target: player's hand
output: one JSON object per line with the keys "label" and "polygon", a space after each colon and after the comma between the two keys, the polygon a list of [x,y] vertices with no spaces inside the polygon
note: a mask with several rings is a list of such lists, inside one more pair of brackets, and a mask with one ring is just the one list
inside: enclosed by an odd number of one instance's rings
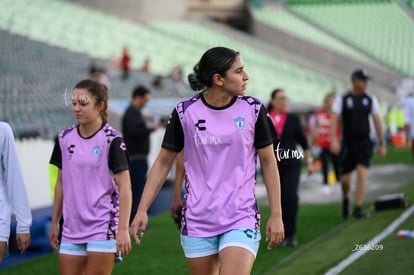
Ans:
{"label": "player's hand", "polygon": [[49,237],[51,246],[54,250],[58,250],[60,245],[58,238],[59,234],[59,224],[57,223],[52,223]]}
{"label": "player's hand", "polygon": [[267,223],[266,228],[266,239],[268,243],[268,249],[271,249],[279,245],[284,239],[284,226],[282,220],[282,218],[274,218],[270,217]]}
{"label": "player's hand", "polygon": [[118,229],[117,242],[117,254],[118,256],[120,252],[123,258],[124,257],[128,255],[130,253],[131,249],[131,243],[128,232],[128,229]]}
{"label": "player's hand", "polygon": [[340,146],[339,141],[335,139],[336,140],[332,140],[330,148],[330,150],[333,154],[337,155],[339,154],[341,149]]}
{"label": "player's hand", "polygon": [[22,254],[26,251],[30,244],[31,240],[30,233],[17,233],[16,236],[16,241],[21,254]]}
{"label": "player's hand", "polygon": [[136,214],[130,227],[130,235],[136,244],[140,244],[140,240],[137,234],[139,233],[140,237],[143,237],[146,227],[148,223],[148,216],[146,212],[139,212],[139,210]]}
{"label": "player's hand", "polygon": [[173,198],[170,209],[171,213],[172,216],[175,217],[178,210],[179,209],[183,207],[183,202],[181,198],[182,197],[173,197]]}
{"label": "player's hand", "polygon": [[311,163],[309,163],[307,164],[307,168],[308,174],[309,176],[313,174],[314,170],[314,166],[312,161]]}
{"label": "player's hand", "polygon": [[384,158],[386,156],[387,150],[386,145],[384,144],[380,145],[378,147],[378,153],[380,157],[380,158]]}

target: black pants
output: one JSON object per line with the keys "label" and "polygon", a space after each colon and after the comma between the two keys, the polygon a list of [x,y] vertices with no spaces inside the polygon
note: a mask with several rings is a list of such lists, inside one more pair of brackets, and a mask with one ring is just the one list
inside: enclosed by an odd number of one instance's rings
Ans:
{"label": "black pants", "polygon": [[146,179],[146,175],[148,168],[147,160],[145,159],[138,159],[130,162],[130,172],[132,192],[132,206],[130,220],[130,224],[135,216],[135,215],[142,195],[145,184]]}
{"label": "black pants", "polygon": [[287,237],[293,237],[296,233],[296,223],[298,208],[299,199],[298,195],[298,191],[300,176],[300,172],[301,166],[300,161],[287,160],[285,164],[282,163],[286,160],[282,160],[283,161],[278,163],[279,167],[279,171],[281,186],[281,195],[282,217],[284,225],[285,235]]}
{"label": "black pants", "polygon": [[335,174],[337,180],[339,180],[339,159],[338,155],[332,154],[329,149],[322,148],[322,150],[320,154],[320,159],[322,164],[323,182],[325,185],[328,184],[329,161],[329,157],[331,159],[333,166]]}

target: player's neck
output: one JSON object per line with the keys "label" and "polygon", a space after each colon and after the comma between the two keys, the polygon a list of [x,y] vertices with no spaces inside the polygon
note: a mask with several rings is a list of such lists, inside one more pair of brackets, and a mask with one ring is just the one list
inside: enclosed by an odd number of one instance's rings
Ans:
{"label": "player's neck", "polygon": [[203,93],[203,96],[206,102],[210,105],[218,108],[226,106],[230,103],[233,98],[233,95],[217,92],[217,91],[213,89],[210,89]]}
{"label": "player's neck", "polygon": [[97,120],[89,123],[84,123],[79,125],[79,133],[82,137],[86,138],[90,137],[96,133],[102,127],[103,123],[103,121],[101,120]]}

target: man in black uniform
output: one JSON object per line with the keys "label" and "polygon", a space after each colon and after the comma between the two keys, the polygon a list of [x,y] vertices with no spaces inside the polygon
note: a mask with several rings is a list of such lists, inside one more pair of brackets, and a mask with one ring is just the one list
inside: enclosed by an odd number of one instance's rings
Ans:
{"label": "man in black uniform", "polygon": [[[336,98],[333,107],[331,130],[332,143],[331,144],[331,151],[336,154],[340,154],[340,163],[342,191],[343,195],[342,214],[343,218],[347,219],[349,215],[349,196],[352,172],[356,169],[357,173],[357,180],[355,192],[355,207],[353,213],[354,218],[363,218],[368,216],[361,209],[365,197],[367,182],[367,172],[372,155],[373,147],[373,143],[370,137],[370,126],[369,117],[372,116],[378,139],[378,152],[381,157],[386,156],[386,150],[379,110],[378,102],[375,96],[366,91],[367,83],[370,78],[365,70],[354,70],[351,76],[352,88]],[[339,142],[336,133],[338,119],[342,124],[341,145]]]}
{"label": "man in black uniform", "polygon": [[122,119],[122,130],[126,146],[128,151],[130,163],[130,172],[132,187],[132,199],[133,197],[130,221],[134,218],[144,187],[148,168],[147,158],[150,148],[150,133],[160,126],[149,127],[142,114],[141,111],[146,105],[150,99],[150,92],[145,86],[138,86],[133,89],[131,103],[125,112]]}

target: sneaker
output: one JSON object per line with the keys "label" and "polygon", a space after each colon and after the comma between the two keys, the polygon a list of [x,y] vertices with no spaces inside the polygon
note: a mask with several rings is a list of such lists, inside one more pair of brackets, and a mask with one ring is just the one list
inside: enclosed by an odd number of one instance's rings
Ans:
{"label": "sneaker", "polygon": [[331,194],[331,187],[328,185],[324,185],[322,188],[322,194],[327,196]]}
{"label": "sneaker", "polygon": [[363,212],[360,207],[356,207],[354,210],[353,215],[354,218],[359,219],[364,218],[368,218],[369,216],[370,215],[366,212]]}
{"label": "sneaker", "polygon": [[349,215],[349,199],[343,199],[342,208],[342,215],[343,219],[348,219]]}
{"label": "sneaker", "polygon": [[297,245],[297,241],[295,237],[287,237],[281,242],[280,246],[283,247],[296,247]]}

